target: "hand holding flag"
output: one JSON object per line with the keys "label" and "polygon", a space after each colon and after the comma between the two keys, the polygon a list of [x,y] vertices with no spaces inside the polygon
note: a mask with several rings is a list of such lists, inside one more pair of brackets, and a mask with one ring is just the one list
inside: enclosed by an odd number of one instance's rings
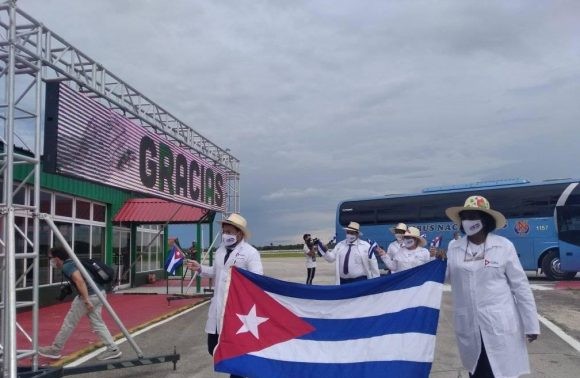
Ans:
{"label": "hand holding flag", "polygon": [[431,241],[430,246],[431,247],[439,248],[441,244],[442,238],[442,236],[440,235],[438,235]]}
{"label": "hand holding flag", "polygon": [[442,235],[438,235],[430,242],[430,246],[429,250],[431,257],[435,257],[439,255],[440,253],[439,247],[440,247],[442,239]]}
{"label": "hand holding flag", "polygon": [[377,248],[380,248],[378,244],[374,241],[370,239],[368,239],[368,243],[370,244],[370,247],[368,251],[368,256],[370,260],[373,256],[375,254],[379,251],[378,250]]}
{"label": "hand holding flag", "polygon": [[319,255],[321,257],[325,255],[328,250],[328,249],[320,240],[316,239],[315,246],[316,244],[317,251]]}

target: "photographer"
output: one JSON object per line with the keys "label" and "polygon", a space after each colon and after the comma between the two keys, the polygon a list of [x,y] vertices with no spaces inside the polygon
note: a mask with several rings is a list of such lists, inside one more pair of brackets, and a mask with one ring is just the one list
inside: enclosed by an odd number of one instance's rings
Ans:
{"label": "photographer", "polygon": [[315,241],[312,239],[310,234],[304,234],[303,237],[304,243],[303,250],[306,257],[306,261],[307,275],[306,284],[311,286],[315,274],[316,266],[316,248]]}
{"label": "photographer", "polygon": [[[63,275],[66,277],[70,284],[62,287],[58,299],[62,300],[75,289],[77,293],[58,333],[53,341],[52,345],[39,348],[39,355],[53,359],[60,359],[62,350],[66,342],[84,315],[88,316],[92,328],[99,336],[102,342],[106,345],[107,349],[97,357],[100,360],[106,360],[119,358],[122,353],[114,341],[101,316],[101,310],[102,304],[98,297],[86,283],[82,275],[69,255],[67,251],[59,247],[55,247],[48,250],[48,257],[51,267],[57,269],[61,269]],[[98,287],[104,294],[104,289],[99,283],[95,282]]]}

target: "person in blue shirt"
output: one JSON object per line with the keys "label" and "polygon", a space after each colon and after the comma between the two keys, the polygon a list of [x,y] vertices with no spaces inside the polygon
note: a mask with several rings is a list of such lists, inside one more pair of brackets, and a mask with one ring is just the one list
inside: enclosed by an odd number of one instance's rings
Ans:
{"label": "person in blue shirt", "polygon": [[[102,303],[91,287],[87,283],[66,250],[60,247],[55,247],[48,250],[48,257],[52,268],[61,270],[63,274],[77,293],[58,333],[50,346],[39,347],[39,355],[53,359],[60,359],[63,347],[83,316],[87,315],[93,330],[100,338],[102,342],[106,345],[107,349],[97,357],[100,360],[106,360],[119,358],[122,354],[110,333],[102,318],[101,313]],[[95,282],[98,288],[104,293],[104,288],[99,284]]]}

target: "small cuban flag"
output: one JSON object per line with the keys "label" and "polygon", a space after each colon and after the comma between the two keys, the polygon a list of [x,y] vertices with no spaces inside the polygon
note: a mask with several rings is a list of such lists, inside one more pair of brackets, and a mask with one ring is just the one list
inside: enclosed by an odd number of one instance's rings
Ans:
{"label": "small cuban flag", "polygon": [[309,285],[282,281],[252,273],[236,267],[232,268],[221,325],[220,339],[213,355],[215,371],[255,378],[331,377],[336,378],[371,377],[397,378],[401,377],[428,378],[434,358],[436,336],[446,263],[440,260],[435,261],[391,275],[341,286]]}
{"label": "small cuban flag", "polygon": [[440,235],[438,235],[431,241],[430,246],[431,247],[439,248],[441,244],[442,238],[442,236]]}
{"label": "small cuban flag", "polygon": [[370,239],[368,239],[368,243],[370,244],[370,247],[368,251],[368,255],[369,259],[373,259],[372,258],[375,253],[378,246],[378,244],[374,241]]}
{"label": "small cuban flag", "polygon": [[165,263],[165,269],[170,275],[175,275],[176,271],[183,263],[184,255],[180,248],[174,243],[169,252],[168,257]]}

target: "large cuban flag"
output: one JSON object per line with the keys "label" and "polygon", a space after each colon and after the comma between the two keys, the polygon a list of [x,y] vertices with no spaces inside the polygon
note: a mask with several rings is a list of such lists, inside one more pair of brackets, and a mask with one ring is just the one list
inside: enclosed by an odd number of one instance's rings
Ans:
{"label": "large cuban flag", "polygon": [[340,286],[316,286],[285,282],[232,267],[219,342],[214,354],[214,370],[253,378],[290,377],[347,377],[351,378],[370,377],[428,377],[434,356],[435,342],[446,264],[438,259],[421,266],[387,276]]}

